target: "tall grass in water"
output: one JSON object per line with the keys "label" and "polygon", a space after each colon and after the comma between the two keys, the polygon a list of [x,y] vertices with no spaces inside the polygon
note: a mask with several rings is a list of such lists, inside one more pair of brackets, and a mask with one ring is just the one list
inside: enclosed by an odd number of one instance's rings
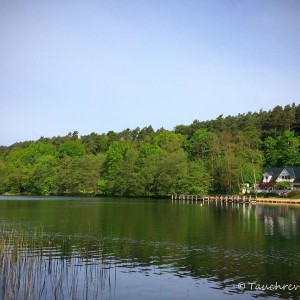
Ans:
{"label": "tall grass in water", "polygon": [[89,257],[86,246],[79,251],[73,251],[67,256],[63,256],[58,251],[56,246],[40,232],[36,232],[30,236],[26,235],[24,231],[15,229],[7,231],[5,228],[0,228],[0,282],[1,286],[0,295],[0,299],[22,299],[26,300],[33,299],[99,299],[103,293],[109,294],[111,290],[111,284],[110,275],[112,266],[107,264],[102,254],[102,249],[100,244],[98,248],[98,255],[93,250],[93,257]]}

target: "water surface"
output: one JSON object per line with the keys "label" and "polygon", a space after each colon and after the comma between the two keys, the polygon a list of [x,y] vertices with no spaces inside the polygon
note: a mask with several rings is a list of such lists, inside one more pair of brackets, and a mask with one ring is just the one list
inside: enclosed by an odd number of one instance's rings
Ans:
{"label": "water surface", "polygon": [[[2,240],[6,246],[11,245],[11,260],[9,266],[2,264],[0,278],[10,286],[2,285],[1,298],[14,291],[14,299],[19,299],[30,292],[31,298],[53,299],[53,295],[58,299],[226,299],[252,299],[256,297],[265,297],[271,299],[292,298],[297,299],[300,295],[300,207],[292,206],[201,203],[185,203],[168,200],[107,198],[41,197],[0,197],[0,225],[2,233]],[[31,292],[25,289],[29,282],[32,288]],[[2,254],[2,262],[7,259]],[[16,255],[17,248],[20,254]]]}

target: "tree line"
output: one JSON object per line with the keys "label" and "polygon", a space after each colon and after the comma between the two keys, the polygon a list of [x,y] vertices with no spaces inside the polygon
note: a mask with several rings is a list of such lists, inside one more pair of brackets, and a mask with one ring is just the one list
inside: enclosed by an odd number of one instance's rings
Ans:
{"label": "tree line", "polygon": [[83,194],[92,194],[122,196],[165,196],[175,193],[193,194],[222,193],[238,193],[247,183],[251,186],[260,180],[264,169],[268,167],[300,165],[300,105],[291,104],[284,107],[277,106],[270,110],[224,117],[220,116],[214,120],[201,122],[196,120],[190,125],[178,125],[171,132],[162,128],[156,131],[150,126],[144,128],[128,129],[118,132],[110,131],[104,134],[93,133],[80,136],[77,131],[66,135],[49,138],[42,137],[36,141],[27,141],[0,147],[0,193],[40,195]]}

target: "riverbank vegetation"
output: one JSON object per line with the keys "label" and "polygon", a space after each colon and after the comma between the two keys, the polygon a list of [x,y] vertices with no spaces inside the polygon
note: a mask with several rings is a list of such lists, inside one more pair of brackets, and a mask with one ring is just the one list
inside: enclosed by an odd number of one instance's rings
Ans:
{"label": "riverbank vegetation", "polygon": [[78,194],[91,194],[125,196],[165,196],[174,193],[192,194],[221,193],[238,193],[247,182],[250,186],[259,181],[263,172],[266,167],[287,166],[300,166],[300,105],[291,104],[284,107],[278,106],[269,111],[250,112],[233,116],[220,116],[216,119],[203,122],[196,120],[190,125],[178,125],[171,131],[160,129],[156,131],[150,126],[144,128],[128,129],[121,132],[95,133],[79,136],[77,130],[65,136],[58,136],[50,138],[42,137],[36,141],[27,141],[0,147],[0,193],[39,195]]}
{"label": "riverbank vegetation", "polygon": [[58,244],[52,245],[52,239],[48,237],[41,231],[36,231],[30,236],[22,229],[15,227],[6,228],[1,226],[0,229],[1,236],[0,241],[0,271],[1,289],[0,293],[1,299],[76,299],[81,298],[86,299],[91,298],[96,299],[101,298],[101,295],[110,281],[110,265],[105,257],[102,256],[102,249],[100,244],[93,252],[94,257],[92,258],[85,241],[77,247],[77,251],[73,250],[68,237],[62,238],[59,241],[60,251],[57,250]]}

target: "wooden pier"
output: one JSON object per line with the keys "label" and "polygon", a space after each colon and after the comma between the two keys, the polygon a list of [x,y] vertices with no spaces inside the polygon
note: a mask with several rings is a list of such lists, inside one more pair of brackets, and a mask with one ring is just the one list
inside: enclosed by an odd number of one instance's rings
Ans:
{"label": "wooden pier", "polygon": [[232,196],[206,196],[188,195],[176,194],[172,194],[170,198],[174,201],[187,201],[196,202],[200,201],[205,202],[227,202],[244,203],[248,203],[255,202],[256,198],[255,197],[247,196],[238,196],[240,195]]}
{"label": "wooden pier", "polygon": [[235,195],[227,196],[229,195],[223,196],[204,196],[190,195],[176,194],[172,194],[171,197],[172,201],[187,202],[193,202],[197,203],[199,201],[203,202],[234,203],[266,203],[272,204],[270,203],[277,204],[300,204],[300,199],[278,198],[260,198],[252,196],[245,196]]}

